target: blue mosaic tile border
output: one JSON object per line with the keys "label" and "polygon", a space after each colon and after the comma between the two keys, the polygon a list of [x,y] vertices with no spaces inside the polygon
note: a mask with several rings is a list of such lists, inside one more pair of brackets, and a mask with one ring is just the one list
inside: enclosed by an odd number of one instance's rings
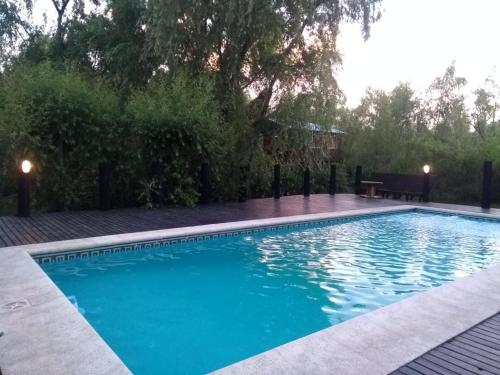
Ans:
{"label": "blue mosaic tile border", "polygon": [[500,223],[500,217],[491,217],[479,216],[462,212],[458,213],[450,212],[435,210],[428,210],[416,207],[418,208],[413,208],[413,212],[432,214],[444,216],[458,216],[469,220],[480,221],[485,222]]}
{"label": "blue mosaic tile border", "polygon": [[320,225],[327,225],[343,223],[354,221],[374,216],[388,215],[413,211],[413,208],[408,210],[391,212],[358,214],[359,215],[300,222],[271,226],[265,226],[261,227],[237,230],[212,233],[204,235],[196,235],[170,238],[139,242],[127,243],[111,246],[69,251],[65,252],[49,253],[37,255],[33,255],[33,259],[39,264],[44,264],[54,262],[60,262],[79,259],[84,259],[89,257],[149,249],[158,247],[162,248],[178,244],[191,243],[214,239],[233,237],[248,235],[265,232],[271,232],[294,229],[312,227]]}
{"label": "blue mosaic tile border", "polygon": [[53,253],[34,255],[33,258],[38,264],[44,264],[54,262],[61,262],[79,259],[85,259],[89,257],[144,250],[154,248],[162,248],[174,245],[188,243],[192,243],[214,239],[242,236],[265,232],[272,232],[286,230],[344,223],[355,221],[369,217],[376,216],[384,216],[412,212],[439,214],[445,216],[460,216],[475,220],[494,222],[500,223],[500,219],[496,218],[492,218],[480,217],[472,215],[453,213],[415,208],[410,208],[407,210],[400,210],[391,212],[375,213],[368,213],[350,216],[299,222],[279,225],[220,232],[203,235],[196,235],[155,240],[121,244],[112,246]]}

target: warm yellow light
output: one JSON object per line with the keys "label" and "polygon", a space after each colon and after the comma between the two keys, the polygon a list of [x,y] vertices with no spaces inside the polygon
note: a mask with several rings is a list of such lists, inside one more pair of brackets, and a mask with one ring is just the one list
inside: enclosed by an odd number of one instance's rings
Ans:
{"label": "warm yellow light", "polygon": [[27,174],[28,173],[31,171],[32,165],[30,161],[28,160],[24,160],[21,165],[22,172]]}
{"label": "warm yellow light", "polygon": [[430,172],[430,166],[428,165],[424,165],[423,167],[423,171],[426,175],[427,174]]}

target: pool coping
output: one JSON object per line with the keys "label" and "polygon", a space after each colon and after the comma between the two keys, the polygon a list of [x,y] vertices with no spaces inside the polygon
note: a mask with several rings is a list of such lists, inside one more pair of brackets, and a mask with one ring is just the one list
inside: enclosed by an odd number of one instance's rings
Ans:
{"label": "pool coping", "polygon": [[[500,219],[500,215],[412,205],[395,206],[224,223],[81,239],[1,248],[0,253],[0,331],[0,367],[4,375],[21,373],[82,374],[93,373],[130,374],[129,370],[37,264],[34,258],[40,259],[44,256],[117,246],[135,243],[198,236],[203,239],[206,235],[299,223],[415,210],[437,212],[476,217]],[[500,282],[500,266],[494,266],[467,277],[440,286],[283,345],[220,370],[220,373],[313,373],[373,374],[390,372],[492,315],[500,310]],[[481,303],[481,309],[471,308],[456,302],[459,297]]]}

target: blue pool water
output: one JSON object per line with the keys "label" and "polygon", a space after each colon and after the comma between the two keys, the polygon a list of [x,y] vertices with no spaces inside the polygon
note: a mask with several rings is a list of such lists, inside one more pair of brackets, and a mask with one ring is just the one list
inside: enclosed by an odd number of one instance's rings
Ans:
{"label": "blue pool water", "polygon": [[468,219],[463,217],[413,212],[350,220],[344,223],[291,230],[267,231],[250,235],[175,245],[169,247],[94,257],[87,259],[45,264],[43,268],[68,297],[77,302],[84,316],[135,374],[196,374],[213,370],[430,288],[472,273],[498,262],[500,257],[500,223]]}

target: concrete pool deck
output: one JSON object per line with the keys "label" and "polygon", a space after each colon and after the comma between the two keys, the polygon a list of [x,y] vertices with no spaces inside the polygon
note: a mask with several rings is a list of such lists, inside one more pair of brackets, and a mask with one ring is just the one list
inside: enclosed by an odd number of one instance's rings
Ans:
{"label": "concrete pool deck", "polygon": [[[244,222],[212,224],[203,226],[99,237],[42,244],[7,247],[0,250],[0,315],[0,367],[3,375],[16,374],[130,374],[126,367],[36,263],[31,257],[59,251],[78,250],[91,247],[109,246],[137,241],[211,233],[313,220],[407,210],[417,206],[394,205],[380,206],[376,208],[254,220]],[[384,374],[396,370],[403,365],[500,311],[500,265],[488,269],[387,306],[279,347],[221,370],[222,373],[309,373]],[[477,209],[446,210],[451,213],[464,213],[486,217],[500,217],[490,213],[482,213]],[[437,211],[447,211],[441,207]]]}
{"label": "concrete pool deck", "polygon": [[28,253],[14,248],[5,248],[0,253],[0,333],[0,370],[2,375],[47,374],[108,374],[112,375],[131,374],[126,367],[77,310],[34,261]]}

